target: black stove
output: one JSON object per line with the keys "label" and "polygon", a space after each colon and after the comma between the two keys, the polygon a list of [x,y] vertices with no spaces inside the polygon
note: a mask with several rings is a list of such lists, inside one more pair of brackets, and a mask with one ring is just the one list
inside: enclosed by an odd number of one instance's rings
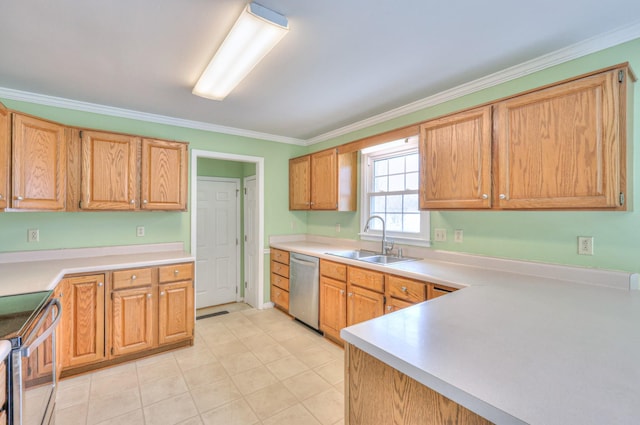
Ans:
{"label": "black stove", "polygon": [[23,337],[32,321],[39,313],[51,295],[51,291],[41,291],[16,295],[4,296],[0,296],[0,340],[5,339],[11,342],[13,349],[21,346]]}

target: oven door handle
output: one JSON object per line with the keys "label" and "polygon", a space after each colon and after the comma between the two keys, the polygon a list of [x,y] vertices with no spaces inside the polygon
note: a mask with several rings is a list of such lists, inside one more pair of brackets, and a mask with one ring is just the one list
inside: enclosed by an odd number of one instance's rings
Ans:
{"label": "oven door handle", "polygon": [[55,317],[50,326],[45,331],[32,341],[29,341],[30,336],[21,351],[23,357],[29,357],[35,349],[47,339],[54,331],[62,315],[62,311],[60,303],[58,299],[54,297],[50,302],[46,310],[42,315],[38,323],[30,335],[37,335],[39,331],[50,312],[52,308],[56,308],[57,312]]}

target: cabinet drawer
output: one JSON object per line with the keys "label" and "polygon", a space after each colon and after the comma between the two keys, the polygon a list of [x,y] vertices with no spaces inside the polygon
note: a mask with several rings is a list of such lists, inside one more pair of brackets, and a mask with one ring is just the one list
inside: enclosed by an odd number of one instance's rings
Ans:
{"label": "cabinet drawer", "polygon": [[414,303],[412,303],[394,298],[388,298],[387,300],[387,304],[385,308],[385,314],[391,313],[410,306],[414,305]]}
{"label": "cabinet drawer", "polygon": [[134,287],[151,285],[152,281],[152,268],[142,268],[140,269],[134,269],[118,271],[113,271],[113,276],[112,289],[120,289]]}
{"label": "cabinet drawer", "polygon": [[384,292],[384,274],[379,272],[349,266],[348,268],[349,284],[365,288],[382,293]]}
{"label": "cabinet drawer", "polygon": [[347,276],[347,267],[346,265],[326,260],[320,260],[320,272],[322,276],[326,276],[339,281],[346,282]]}
{"label": "cabinet drawer", "polygon": [[275,304],[284,309],[288,311],[289,305],[289,292],[275,286],[271,284],[271,301]]}
{"label": "cabinet drawer", "polygon": [[428,298],[429,300],[435,298],[445,295],[446,295],[457,290],[456,288],[449,287],[441,285],[431,285],[428,290]]}
{"label": "cabinet drawer", "polygon": [[424,301],[426,298],[426,284],[421,282],[409,279],[391,275],[387,275],[387,284],[388,296],[415,303]]}
{"label": "cabinet drawer", "polygon": [[276,262],[272,260],[271,263],[271,269],[272,273],[275,273],[286,278],[290,277],[289,276],[289,266]]}
{"label": "cabinet drawer", "polygon": [[162,283],[176,281],[189,280],[193,280],[193,263],[184,263],[172,265],[159,267],[159,282]]}
{"label": "cabinet drawer", "polygon": [[271,284],[276,286],[284,290],[288,291],[289,289],[289,279],[274,273],[271,273]]}
{"label": "cabinet drawer", "polygon": [[271,259],[280,263],[289,265],[289,252],[274,248],[271,248]]}

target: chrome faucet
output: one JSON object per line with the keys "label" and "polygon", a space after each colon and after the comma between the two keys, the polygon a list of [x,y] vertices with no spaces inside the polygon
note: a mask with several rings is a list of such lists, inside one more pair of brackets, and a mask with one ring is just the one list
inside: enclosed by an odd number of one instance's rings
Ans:
{"label": "chrome faucet", "polygon": [[385,221],[380,215],[374,215],[369,217],[366,223],[364,228],[364,232],[367,232],[369,229],[371,220],[377,218],[382,222],[382,231],[381,252],[382,255],[387,255],[393,248],[393,243],[392,241],[390,247],[386,240],[386,226]]}

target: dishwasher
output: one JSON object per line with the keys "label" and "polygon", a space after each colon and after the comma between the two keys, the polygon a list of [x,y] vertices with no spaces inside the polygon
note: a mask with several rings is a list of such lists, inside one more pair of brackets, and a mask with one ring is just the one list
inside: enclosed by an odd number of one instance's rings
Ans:
{"label": "dishwasher", "polygon": [[290,276],[289,299],[289,313],[298,320],[319,331],[319,258],[291,252],[290,255]]}

